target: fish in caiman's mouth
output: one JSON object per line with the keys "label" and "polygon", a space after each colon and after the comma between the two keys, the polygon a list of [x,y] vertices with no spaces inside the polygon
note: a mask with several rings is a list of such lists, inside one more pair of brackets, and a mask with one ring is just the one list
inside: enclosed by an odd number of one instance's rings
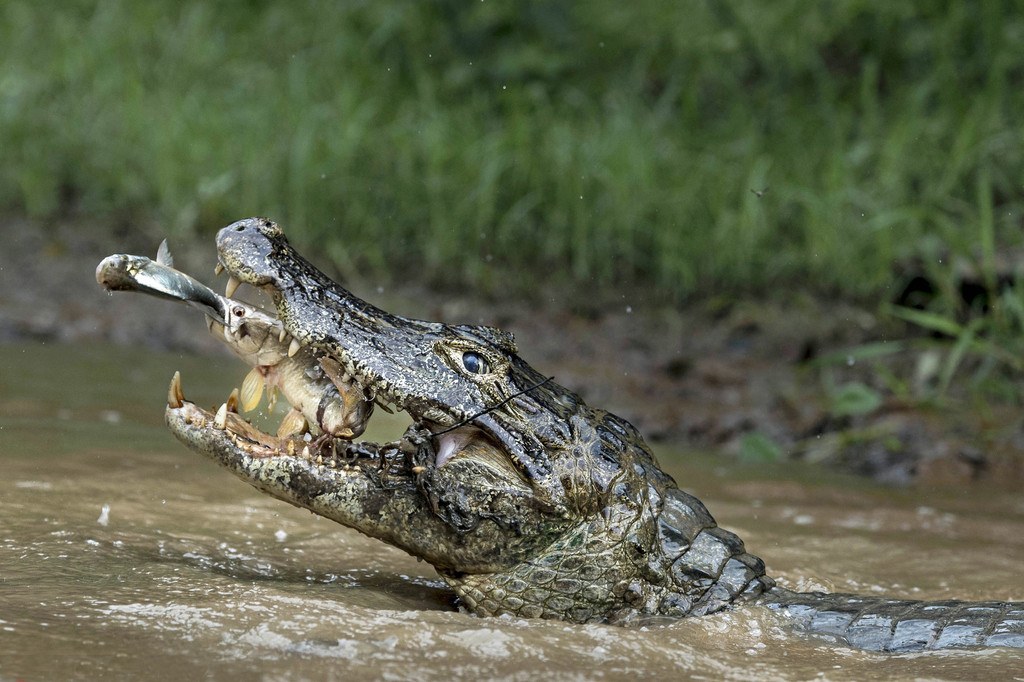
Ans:
{"label": "fish in caiman's mouth", "polygon": [[[233,389],[217,410],[206,410],[185,398],[180,372],[174,372],[167,394],[167,419],[177,435],[205,433],[204,442],[229,441],[233,448],[254,458],[291,457],[329,468],[349,468],[361,457],[378,466],[391,460],[392,475],[400,459],[408,475],[418,473],[424,468],[411,463],[414,455],[430,450],[425,429],[412,427],[402,440],[384,445],[367,442],[354,442],[364,431],[376,404],[389,412],[393,411],[385,397],[363,387],[333,359],[292,337],[274,312],[233,299],[241,283],[235,276],[228,275],[221,320],[208,313],[207,324],[212,334],[221,340],[252,368],[238,388]],[[290,406],[274,433],[265,431],[244,416],[258,406],[265,392],[268,398],[268,411],[273,411],[278,399]],[[449,450],[456,437],[442,440],[442,447]],[[217,273],[225,270],[219,263]]]}

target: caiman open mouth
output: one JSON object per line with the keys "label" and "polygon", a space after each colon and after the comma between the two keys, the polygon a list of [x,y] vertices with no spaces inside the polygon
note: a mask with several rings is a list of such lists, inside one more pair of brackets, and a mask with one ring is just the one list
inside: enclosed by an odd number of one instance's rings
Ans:
{"label": "caiman open mouth", "polygon": [[280,498],[347,525],[355,525],[335,515],[336,508],[323,499],[324,507],[317,509],[317,500],[331,494],[339,494],[354,483],[360,483],[359,490],[350,496],[352,500],[371,500],[372,491],[403,488],[415,489],[417,480],[426,468],[414,462],[429,459],[429,441],[415,438],[412,427],[402,440],[381,444],[365,441],[358,442],[335,440],[329,445],[307,440],[301,435],[279,437],[262,431],[233,410],[236,406],[230,398],[215,414],[185,399],[181,387],[180,374],[176,372],[170,384],[165,420],[176,437],[193,450],[205,453],[254,486]]}
{"label": "caiman open mouth", "polygon": [[[402,476],[414,479],[459,457],[472,457],[526,484],[521,472],[514,469],[492,440],[472,425],[449,428],[405,410],[346,372],[342,363],[290,336],[275,312],[257,308],[263,327],[271,328],[273,345],[288,350],[275,354],[261,351],[260,361],[217,410],[206,410],[185,398],[180,373],[175,373],[168,388],[166,420],[172,431],[187,444],[209,452],[216,451],[255,459],[288,458],[308,462],[310,466],[342,470],[369,464],[393,477]],[[375,405],[391,413],[399,409],[410,416],[412,423],[400,439],[385,443],[355,440],[365,429]],[[243,416],[258,404],[266,384],[271,410],[278,395],[292,407],[274,434],[263,430]],[[246,332],[244,325],[233,329],[208,321],[216,336],[222,336],[237,354]],[[225,296],[233,297],[241,283],[229,270]],[[224,272],[224,266],[218,263],[217,274]]]}
{"label": "caiman open mouth", "polygon": [[193,430],[210,430],[224,432],[224,438],[251,457],[260,458],[283,456],[302,458],[314,463],[331,467],[348,465],[361,456],[367,457],[382,456],[381,451],[389,449],[397,451],[403,440],[383,445],[367,442],[353,442],[323,434],[313,438],[312,431],[303,431],[285,435],[276,435],[263,431],[239,414],[238,388],[234,390],[216,412],[206,410],[185,398],[179,372],[175,372],[168,389],[167,406],[169,415],[173,414],[177,421]]}

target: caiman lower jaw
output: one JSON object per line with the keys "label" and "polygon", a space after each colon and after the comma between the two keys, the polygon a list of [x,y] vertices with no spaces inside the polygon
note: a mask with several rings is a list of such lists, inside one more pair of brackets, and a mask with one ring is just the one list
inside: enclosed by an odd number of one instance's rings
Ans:
{"label": "caiman lower jaw", "polygon": [[383,444],[363,442],[348,443],[336,452],[318,452],[300,437],[281,438],[260,432],[232,411],[223,410],[213,414],[184,399],[177,373],[169,390],[165,419],[172,433],[189,449],[209,457],[260,491],[381,540],[426,561],[443,571],[480,573],[497,571],[502,565],[488,555],[481,558],[478,547],[466,542],[461,531],[437,514],[429,498],[421,489],[421,477],[430,476],[435,456],[428,433],[411,427],[401,441]]}

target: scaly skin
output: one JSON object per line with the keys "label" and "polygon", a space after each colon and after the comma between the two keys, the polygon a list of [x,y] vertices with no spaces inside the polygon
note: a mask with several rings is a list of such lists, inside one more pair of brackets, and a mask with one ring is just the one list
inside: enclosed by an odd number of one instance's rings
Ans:
{"label": "scaly skin", "polygon": [[[414,423],[397,444],[348,444],[345,460],[288,453],[286,446],[255,442],[235,418],[220,430],[172,384],[167,413],[168,426],[186,446],[210,456],[259,489],[396,546],[433,564],[470,611],[482,615],[508,614],[586,622],[634,622],[711,613],[741,601],[760,602],[792,618],[797,625],[859,647],[882,651],[987,645],[1024,647],[1024,604],[995,605],[927,604],[837,595],[799,594],[775,588],[760,559],[746,552],[740,538],[720,528],[699,500],[683,492],[659,467],[638,432],[623,419],[586,405],[579,397],[535,371],[518,356],[511,335],[486,327],[445,325],[393,316],[352,295],[296,253],[273,222],[254,217],[224,228],[217,237],[219,259],[233,278],[267,290],[288,333],[317,356],[334,360],[370,400],[408,412]],[[956,621],[968,616],[985,621],[972,636]]]}

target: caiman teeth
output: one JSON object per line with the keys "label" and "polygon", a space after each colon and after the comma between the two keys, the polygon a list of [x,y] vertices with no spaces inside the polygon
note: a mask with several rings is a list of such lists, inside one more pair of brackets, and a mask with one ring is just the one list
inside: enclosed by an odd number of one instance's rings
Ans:
{"label": "caiman teeth", "polygon": [[184,396],[181,385],[180,372],[176,371],[173,376],[170,383],[168,393],[168,406],[175,409],[181,408],[184,403]]}
{"label": "caiman teeth", "polygon": [[280,327],[279,332],[278,339],[279,343],[283,343],[287,336],[287,332],[282,323],[278,320],[278,326]]}
{"label": "caiman teeth", "polygon": [[214,271],[215,276],[219,276],[224,270],[224,266],[222,263],[218,262],[215,266]]}
{"label": "caiman teeth", "polygon": [[289,357],[293,357],[300,349],[301,345],[298,339],[292,338],[290,345],[289,343],[288,354]]}
{"label": "caiman teeth", "polygon": [[222,430],[226,429],[227,404],[223,403],[218,410],[215,416],[213,424],[215,428]]}
{"label": "caiman teeth", "polygon": [[228,281],[225,288],[225,297],[231,298],[241,283],[240,281],[232,275],[229,275]]}

